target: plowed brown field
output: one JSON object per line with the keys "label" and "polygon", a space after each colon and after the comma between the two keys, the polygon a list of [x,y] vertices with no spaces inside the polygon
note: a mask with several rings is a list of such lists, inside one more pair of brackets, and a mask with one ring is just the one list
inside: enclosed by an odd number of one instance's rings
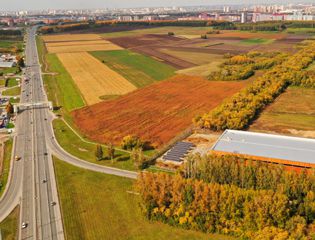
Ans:
{"label": "plowed brown field", "polygon": [[84,98],[89,105],[97,103],[101,101],[100,97],[103,96],[123,95],[136,89],[137,88],[122,76],[109,68],[85,51],[80,53],[65,53],[57,54],[58,57],[71,76],[74,81],[78,87]]}
{"label": "plowed brown field", "polygon": [[247,82],[211,82],[199,77],[193,77],[178,75],[168,80],[154,84],[142,89],[137,90],[118,99],[100,103],[74,111],[73,115],[75,123],[82,131],[86,135],[90,137],[91,139],[105,143],[111,141],[118,144],[125,135],[134,134],[139,136],[144,140],[149,141],[153,146],[158,147],[166,143],[191,125],[193,117],[210,110],[222,102],[225,98],[230,96],[245,86]]}

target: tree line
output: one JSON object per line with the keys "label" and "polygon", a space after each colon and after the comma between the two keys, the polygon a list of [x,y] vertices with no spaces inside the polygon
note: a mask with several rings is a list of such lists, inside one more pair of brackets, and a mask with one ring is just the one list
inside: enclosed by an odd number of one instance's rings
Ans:
{"label": "tree line", "polygon": [[3,40],[21,41],[23,40],[23,34],[22,30],[8,30],[0,29],[0,39]]}
{"label": "tree line", "polygon": [[5,36],[22,36],[22,31],[20,30],[6,30],[0,29],[0,35]]}
{"label": "tree line", "polygon": [[213,25],[215,29],[222,30],[231,30],[252,31],[281,31],[285,30],[289,28],[315,28],[315,21],[261,21],[263,22],[251,23],[238,23],[226,22],[223,24]]}
{"label": "tree line", "polygon": [[77,23],[69,23],[45,26],[40,29],[41,33],[45,34],[52,33],[72,31],[77,30],[90,29],[107,26],[111,27],[120,26],[146,26],[150,27],[171,26],[178,26],[201,27],[205,27],[207,26],[212,27],[217,30],[230,30],[253,31],[282,31],[288,28],[315,28],[315,21],[269,21],[254,23],[235,23],[226,21],[208,20],[189,20],[185,21],[171,20],[138,21],[126,21],[107,20],[103,21],[85,21]]}
{"label": "tree line", "polygon": [[291,214],[293,215],[298,214],[304,217],[308,223],[315,220],[315,216],[309,216],[304,211],[302,206],[305,201],[305,198],[310,191],[315,192],[315,170],[311,169],[302,169],[298,172],[293,170],[289,166],[285,166],[280,164],[272,164],[261,161],[255,161],[242,156],[232,155],[224,155],[212,153],[211,155],[201,157],[200,155],[190,155],[179,173],[185,178],[193,178],[201,180],[208,183],[215,183],[223,185],[234,185],[242,189],[265,190],[270,190],[284,194],[285,194],[292,203]]}
{"label": "tree line", "polygon": [[301,79],[301,72],[311,64],[315,59],[315,42],[310,42],[306,45],[301,47],[301,49],[295,54],[287,58],[279,64],[274,66],[261,77],[256,80],[250,85],[239,92],[208,113],[201,116],[197,116],[193,121],[196,126],[216,131],[228,129],[242,129],[246,128],[262,109],[269,104],[290,85],[300,82],[300,86],[305,83],[304,79]]}
{"label": "tree line", "polygon": [[121,26],[133,26],[150,27],[173,26],[201,27],[207,27],[207,26],[216,28],[225,29],[229,29],[234,24],[229,22],[223,21],[217,21],[197,20],[199,21],[193,20],[182,21],[174,20],[165,20],[143,21],[124,21],[108,20],[103,21],[87,21],[76,23],[69,23],[53,25],[48,26],[44,26],[40,28],[40,33],[45,34],[63,32],[78,30],[99,28],[106,26],[110,27]]}
{"label": "tree line", "polygon": [[[166,174],[141,173],[139,177],[136,185],[141,197],[141,206],[142,210],[148,219],[160,221],[171,225],[210,233],[214,232],[233,235],[245,239],[307,239],[306,236],[310,238],[315,236],[315,194],[312,181],[312,188],[310,188],[307,181],[302,176],[296,180],[296,175],[289,175],[283,179],[288,182],[287,187],[287,193],[279,186],[280,190],[264,189],[250,187],[242,188],[233,184],[220,184],[215,181],[209,181],[207,182],[202,179],[186,178],[178,174],[174,176]],[[247,178],[253,177],[260,172],[262,177],[267,167],[251,169],[251,165],[242,171],[247,171]],[[298,203],[290,197],[290,191],[296,192],[300,191],[304,192],[304,187],[308,190],[305,195],[300,195],[302,200],[298,200]],[[226,171],[224,176],[227,176],[228,171],[226,165],[219,164],[208,169],[211,170],[214,168],[220,172]],[[235,165],[229,173],[240,172]],[[276,169],[276,176],[282,176]],[[213,174],[208,175],[213,179]]]}
{"label": "tree line", "polygon": [[55,33],[71,31],[87,29],[90,28],[89,24],[85,22],[83,23],[74,23],[61,25],[45,26],[41,27],[39,31],[41,32],[39,33],[46,34]]}

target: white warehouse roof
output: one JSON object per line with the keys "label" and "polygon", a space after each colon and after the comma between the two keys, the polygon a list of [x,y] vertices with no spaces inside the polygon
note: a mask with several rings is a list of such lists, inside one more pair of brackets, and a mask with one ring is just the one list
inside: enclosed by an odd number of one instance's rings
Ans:
{"label": "white warehouse roof", "polygon": [[238,154],[245,155],[267,159],[274,159],[283,160],[308,164],[315,164],[315,139],[302,138],[285,136],[252,132],[231,130],[226,130],[211,149],[214,151],[225,153]]}

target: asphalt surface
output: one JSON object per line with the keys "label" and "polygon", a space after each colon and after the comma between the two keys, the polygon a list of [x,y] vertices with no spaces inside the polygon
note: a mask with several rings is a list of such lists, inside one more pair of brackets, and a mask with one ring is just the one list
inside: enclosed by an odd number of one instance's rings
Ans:
{"label": "asphalt surface", "polygon": [[[46,122],[44,115],[48,108],[40,107],[29,107],[21,108],[18,118],[22,125],[17,128],[18,135],[17,139],[23,143],[16,154],[21,157],[21,161],[23,164],[21,209],[20,223],[26,223],[27,227],[20,230],[20,239],[63,239],[64,237],[55,178],[51,155],[47,147],[46,140],[45,126]],[[38,57],[35,36],[36,28],[32,28],[28,34],[26,49],[26,68],[25,73],[26,77],[30,79],[28,83],[24,81],[22,85],[21,103],[34,103],[48,101],[43,86],[40,67],[38,61]],[[20,131],[24,134],[19,136]]]}
{"label": "asphalt surface", "polygon": [[[28,105],[41,102],[47,102],[47,97],[44,89],[36,45],[36,27],[30,29],[27,36],[26,53],[26,66],[25,74],[30,80],[27,84],[24,80],[21,87],[22,90],[20,111],[16,121],[16,135],[14,141],[13,154],[9,180],[5,192],[0,200],[0,221],[6,218],[13,209],[19,204],[21,208],[20,215],[20,226],[24,223],[28,223],[25,229],[20,228],[19,239],[64,239],[64,233],[53,165],[52,156],[53,155],[66,162],[75,166],[89,170],[134,179],[139,175],[135,172],[122,170],[93,164],[77,158],[64,151],[55,138],[52,126],[52,122],[55,117],[53,113],[48,109],[48,104],[39,106],[25,106],[23,109],[23,104]],[[16,162],[13,156],[18,156],[22,159]]]}

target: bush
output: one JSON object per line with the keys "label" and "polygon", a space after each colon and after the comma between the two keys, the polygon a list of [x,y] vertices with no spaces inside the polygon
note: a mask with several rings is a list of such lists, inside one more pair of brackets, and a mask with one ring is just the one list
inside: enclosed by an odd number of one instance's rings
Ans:
{"label": "bush", "polygon": [[129,136],[125,136],[122,141],[121,146],[123,149],[127,150],[131,150],[135,148],[142,148],[143,146],[143,144],[139,137],[132,135],[127,135]]}
{"label": "bush", "polygon": [[220,34],[220,31],[218,30],[210,30],[212,31],[208,31],[207,34]]}
{"label": "bush", "polygon": [[208,37],[205,33],[205,35],[201,35],[201,39],[208,39]]}

